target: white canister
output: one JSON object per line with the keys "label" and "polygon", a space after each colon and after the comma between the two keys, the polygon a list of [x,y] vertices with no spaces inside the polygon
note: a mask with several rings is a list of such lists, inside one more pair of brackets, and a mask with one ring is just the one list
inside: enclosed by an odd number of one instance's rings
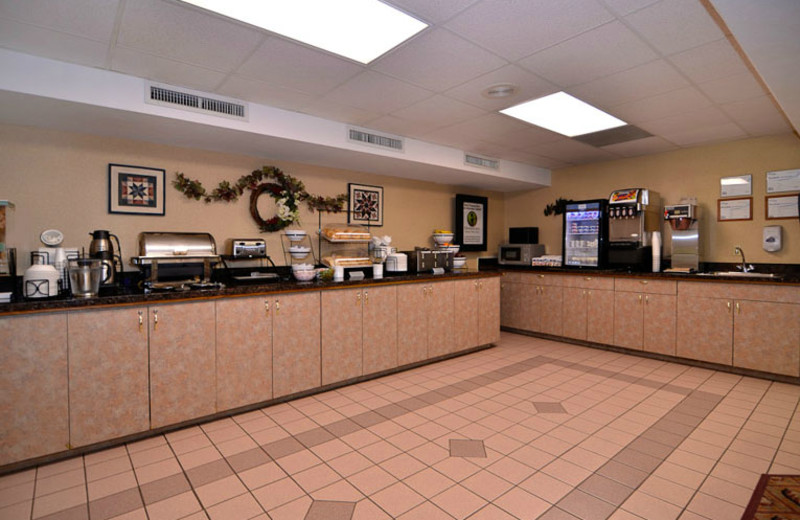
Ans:
{"label": "white canister", "polygon": [[340,266],[336,265],[338,266],[334,266],[334,271],[333,280],[339,282],[344,280],[344,266]]}
{"label": "white canister", "polygon": [[376,263],[372,265],[373,271],[373,278],[376,279],[382,279],[383,277],[383,264],[381,263]]}
{"label": "white canister", "polygon": [[37,253],[32,253],[32,264],[25,272],[23,276],[23,295],[27,298],[43,298],[57,296],[59,291],[59,274],[54,266],[46,264],[44,256]]}

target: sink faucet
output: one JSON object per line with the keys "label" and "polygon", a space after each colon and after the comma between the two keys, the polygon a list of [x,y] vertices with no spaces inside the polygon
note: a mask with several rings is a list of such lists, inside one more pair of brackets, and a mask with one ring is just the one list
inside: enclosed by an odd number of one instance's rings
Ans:
{"label": "sink faucet", "polygon": [[734,253],[736,255],[741,255],[742,259],[741,265],[738,265],[736,268],[745,273],[746,273],[754,270],[754,266],[746,264],[745,256],[743,251],[740,246],[735,246]]}

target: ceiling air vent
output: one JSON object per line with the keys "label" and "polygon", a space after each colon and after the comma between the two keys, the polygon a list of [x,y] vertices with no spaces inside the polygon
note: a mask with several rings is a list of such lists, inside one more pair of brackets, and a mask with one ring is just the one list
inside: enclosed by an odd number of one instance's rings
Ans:
{"label": "ceiling air vent", "polygon": [[498,170],[499,170],[499,160],[491,159],[469,154],[465,154],[465,163],[471,165]]}
{"label": "ceiling air vent", "polygon": [[351,141],[389,149],[397,151],[403,151],[404,147],[404,141],[400,138],[386,135],[382,135],[371,132],[353,128],[348,128],[348,140]]}
{"label": "ceiling air vent", "polygon": [[247,105],[243,103],[211,97],[207,95],[165,86],[148,84],[146,99],[147,103],[226,117],[247,120]]}

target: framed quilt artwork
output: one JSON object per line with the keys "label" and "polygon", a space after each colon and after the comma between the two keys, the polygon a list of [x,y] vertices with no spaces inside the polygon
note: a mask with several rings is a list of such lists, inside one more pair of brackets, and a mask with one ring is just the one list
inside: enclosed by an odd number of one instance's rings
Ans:
{"label": "framed quilt artwork", "polygon": [[161,169],[115,164],[109,164],[109,191],[108,213],[147,215],[165,216],[165,170]]}
{"label": "framed quilt artwork", "polygon": [[348,223],[372,226],[383,226],[383,187],[349,183],[348,185],[349,199]]}

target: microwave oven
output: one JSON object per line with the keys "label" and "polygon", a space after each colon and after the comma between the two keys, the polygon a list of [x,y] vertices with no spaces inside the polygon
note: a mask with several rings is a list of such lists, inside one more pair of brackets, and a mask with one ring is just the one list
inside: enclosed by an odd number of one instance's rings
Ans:
{"label": "microwave oven", "polygon": [[504,244],[499,246],[498,259],[498,263],[502,265],[519,265],[530,266],[533,258],[541,256],[545,254],[545,248],[544,244]]}

